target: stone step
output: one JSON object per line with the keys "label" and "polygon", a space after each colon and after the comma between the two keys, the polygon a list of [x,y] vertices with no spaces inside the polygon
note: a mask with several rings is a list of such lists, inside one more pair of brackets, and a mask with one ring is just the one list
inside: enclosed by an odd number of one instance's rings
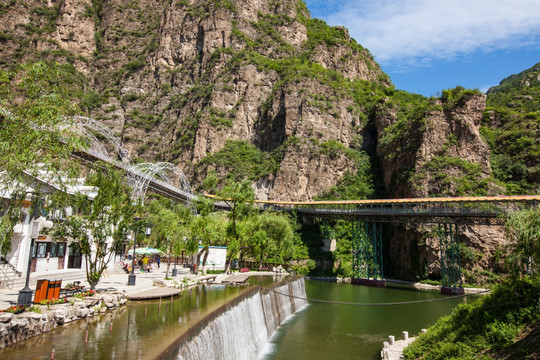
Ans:
{"label": "stone step", "polygon": [[9,279],[20,277],[19,273],[13,270],[8,270],[4,271],[0,271],[0,280],[8,278]]}
{"label": "stone step", "polygon": [[0,288],[10,288],[11,286],[12,281],[14,281],[21,277],[20,276],[18,272],[10,266],[6,264],[2,264],[1,266],[0,264]]}

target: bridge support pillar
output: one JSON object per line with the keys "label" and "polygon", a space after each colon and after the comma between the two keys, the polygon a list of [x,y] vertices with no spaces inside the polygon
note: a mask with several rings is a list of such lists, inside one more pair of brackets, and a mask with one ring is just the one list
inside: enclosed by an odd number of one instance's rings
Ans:
{"label": "bridge support pillar", "polygon": [[350,283],[384,287],[385,283],[383,275],[382,237],[382,224],[373,222],[365,223],[353,222],[352,236],[353,240],[352,248],[353,254],[353,276]]}
{"label": "bridge support pillar", "polygon": [[464,290],[462,286],[459,248],[458,231],[458,224],[438,224],[438,230],[440,245],[440,259],[441,267],[442,285],[441,292],[442,294],[455,295],[463,294]]}

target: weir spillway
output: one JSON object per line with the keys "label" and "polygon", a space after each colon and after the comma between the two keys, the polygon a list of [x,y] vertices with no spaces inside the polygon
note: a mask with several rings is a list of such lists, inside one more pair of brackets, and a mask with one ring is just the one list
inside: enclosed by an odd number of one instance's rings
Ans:
{"label": "weir spillway", "polygon": [[[275,330],[286,318],[305,305],[305,300],[290,297],[290,295],[306,298],[304,279],[278,276],[260,276],[249,279],[250,286],[201,285],[186,290],[173,298],[144,301],[131,301],[111,312],[64,324],[51,331],[0,350],[0,359],[49,359],[54,348],[55,359],[105,360],[120,359],[256,359]],[[47,316],[53,316],[64,304],[57,304],[44,311]]]}
{"label": "weir spillway", "polygon": [[210,359],[226,359],[249,360],[257,359],[275,330],[290,316],[307,304],[306,299],[304,278],[288,279],[280,284],[264,288],[256,288],[245,295],[223,306],[207,316],[180,338],[165,352],[161,355],[159,359],[179,359],[183,360]]}

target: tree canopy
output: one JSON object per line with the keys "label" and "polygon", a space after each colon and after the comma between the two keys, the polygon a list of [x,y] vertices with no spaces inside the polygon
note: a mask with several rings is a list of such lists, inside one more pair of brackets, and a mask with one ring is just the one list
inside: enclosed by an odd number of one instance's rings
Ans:
{"label": "tree canopy", "polygon": [[100,171],[91,173],[87,180],[89,185],[96,187],[97,195],[92,199],[84,194],[63,197],[63,201],[59,201],[56,205],[61,207],[69,206],[73,209],[72,214],[67,216],[63,221],[56,221],[51,233],[55,239],[68,239],[72,241],[72,246],[77,246],[86,259],[86,268],[87,280],[93,290],[98,283],[103,272],[115,254],[119,253],[128,233],[133,226],[132,222],[138,206],[131,203],[131,190],[124,184],[122,174],[109,168],[108,171]]}

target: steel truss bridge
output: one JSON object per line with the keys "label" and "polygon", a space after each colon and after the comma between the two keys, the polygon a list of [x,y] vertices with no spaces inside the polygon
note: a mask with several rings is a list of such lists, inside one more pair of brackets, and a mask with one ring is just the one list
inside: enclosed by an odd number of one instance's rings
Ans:
{"label": "steel truss bridge", "polygon": [[[440,244],[440,257],[443,289],[445,293],[463,293],[459,252],[459,227],[465,225],[480,225],[503,226],[508,214],[524,209],[537,208],[540,203],[540,195],[506,196],[394,199],[338,201],[312,201],[302,202],[280,201],[256,201],[256,205],[263,211],[295,212],[303,217],[328,221],[343,219],[353,222],[353,282],[384,286],[383,261],[382,223],[395,223],[436,224]],[[75,117],[77,131],[89,140],[90,145],[87,149],[81,150],[72,155],[92,164],[101,161],[108,163],[125,172],[129,183],[133,188],[132,198],[143,201],[148,190],[189,205],[200,196],[213,197],[216,209],[229,210],[226,202],[211,195],[198,195],[194,194],[183,173],[175,165],[167,163],[154,163],[132,164],[131,158],[124,144],[106,127],[93,119],[82,117]],[[117,153],[112,158],[98,138],[105,138]],[[177,180],[174,185],[168,174],[176,174]]]}
{"label": "steel truss bridge", "polygon": [[[459,228],[464,225],[480,225],[503,226],[508,214],[525,209],[536,208],[540,205],[540,195],[514,196],[464,197],[397,199],[338,201],[282,202],[272,201],[256,201],[263,210],[294,212],[304,217],[321,219],[326,222],[341,219],[352,221],[353,253],[353,283],[384,286],[383,260],[382,223],[432,224],[436,225],[440,248],[440,261],[443,286],[441,292],[449,294],[463,294],[462,285],[459,240]],[[326,230],[325,238],[332,239],[332,230]]]}
{"label": "steel truss bridge", "polygon": [[263,210],[288,211],[295,211],[305,217],[325,220],[344,219],[363,222],[420,223],[431,224],[504,225],[506,215],[523,209],[540,206],[540,195],[524,195],[520,196],[461,197],[434,198],[389,199],[371,200],[331,201],[288,202],[270,201],[256,201]]}
{"label": "steel truss bridge", "polygon": [[[255,202],[261,211],[295,212],[303,217],[325,221],[344,219],[353,222],[353,283],[380,286],[384,286],[382,227],[382,223],[399,223],[432,224],[436,225],[439,239],[442,282],[443,286],[441,292],[448,294],[463,294],[459,242],[459,228],[464,225],[480,225],[503,226],[507,215],[523,209],[537,208],[540,204],[540,195],[517,196],[426,198],[367,200],[335,201],[310,201],[302,202],[268,201],[259,200]],[[200,196],[214,198],[215,209],[228,210],[228,206],[225,201],[209,194],[197,195],[190,191],[178,188],[166,182],[134,170],[119,162],[113,162],[114,166],[126,172],[145,180],[148,190],[183,203],[190,204]],[[111,163],[110,159],[88,151],[80,151],[77,156],[92,163],[99,160]]]}

